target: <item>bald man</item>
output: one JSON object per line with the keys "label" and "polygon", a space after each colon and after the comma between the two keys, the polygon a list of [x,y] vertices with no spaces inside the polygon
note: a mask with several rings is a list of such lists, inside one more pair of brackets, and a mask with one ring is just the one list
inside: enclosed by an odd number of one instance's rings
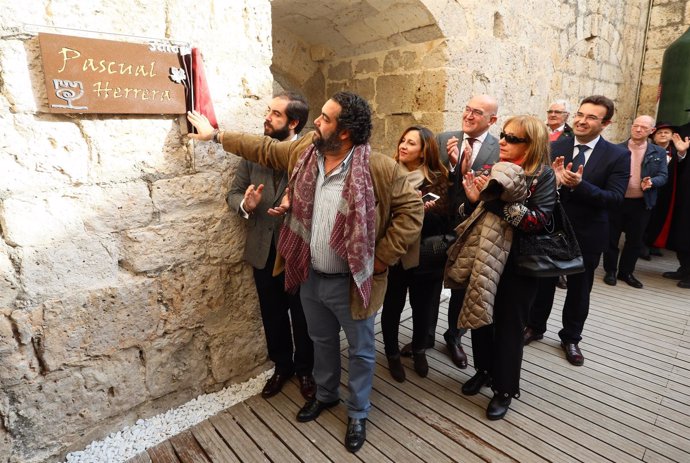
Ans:
{"label": "bald man", "polygon": [[[643,246],[643,233],[649,220],[652,208],[656,205],[658,188],[667,182],[667,166],[665,150],[649,141],[649,136],[655,131],[655,120],[647,115],[641,115],[632,122],[630,139],[618,145],[630,150],[630,176],[622,207],[611,209],[609,213],[609,243],[603,259],[605,273],[604,282],[609,285],[616,285],[618,279],[635,288],[642,288],[643,284],[633,274],[638,257]],[[618,245],[621,233],[625,233],[625,242],[619,259]]]}

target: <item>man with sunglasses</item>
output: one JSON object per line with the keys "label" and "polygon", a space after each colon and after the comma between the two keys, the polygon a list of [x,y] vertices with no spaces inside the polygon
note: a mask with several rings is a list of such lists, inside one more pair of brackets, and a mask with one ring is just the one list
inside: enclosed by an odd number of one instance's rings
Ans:
{"label": "man with sunglasses", "polygon": [[[448,192],[451,206],[454,212],[453,228],[466,218],[463,211],[467,198],[462,184],[463,176],[469,170],[482,171],[483,167],[497,162],[499,155],[498,140],[487,131],[497,121],[498,104],[496,99],[488,95],[476,95],[469,100],[462,114],[462,130],[442,132],[435,137],[440,150],[440,158],[449,171],[449,180],[451,184]],[[448,328],[444,335],[449,355],[454,364],[461,369],[467,368],[467,357],[461,345],[461,339],[466,330],[456,327],[465,292],[464,290],[452,290],[448,310]],[[438,316],[438,301],[430,312],[430,318],[427,347],[433,347]],[[411,345],[407,344],[401,351],[402,356],[411,356]]]}
{"label": "man with sunglasses", "polygon": [[[589,310],[590,294],[594,279],[594,274],[603,251],[608,247],[609,209],[621,206],[630,176],[630,150],[608,142],[601,136],[601,132],[610,124],[614,111],[614,104],[608,97],[594,94],[584,99],[575,115],[573,126],[574,138],[561,139],[551,144],[553,165],[559,187],[561,202],[572,224],[582,251],[585,268],[583,273],[569,275],[567,292],[562,315],[563,328],[558,332],[567,361],[576,366],[584,364],[584,358],[578,346]],[[542,338],[552,308],[557,278],[541,278],[536,299],[532,307],[524,336],[525,345]]]}
{"label": "man with sunglasses", "polygon": [[568,101],[561,99],[553,101],[547,111],[547,120],[546,122],[549,134],[549,140],[552,142],[564,137],[569,138],[573,138],[573,132],[571,127],[566,123],[570,113],[568,109]]}

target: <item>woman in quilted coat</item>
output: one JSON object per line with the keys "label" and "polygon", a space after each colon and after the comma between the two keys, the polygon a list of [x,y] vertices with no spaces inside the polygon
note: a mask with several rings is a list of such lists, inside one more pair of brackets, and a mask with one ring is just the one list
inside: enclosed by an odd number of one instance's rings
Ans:
{"label": "woman in quilted coat", "polygon": [[[511,224],[514,235],[508,258],[499,280],[493,310],[493,323],[471,331],[475,373],[462,387],[463,395],[476,395],[484,385],[493,388],[494,395],[488,405],[486,412],[488,420],[497,420],[503,418],[507,412],[512,398],[518,398],[520,393],[519,384],[523,349],[522,334],[532,301],[536,295],[537,283],[536,278],[520,275],[515,270],[514,256],[520,233],[541,233],[550,220],[556,199],[556,183],[554,173],[550,166],[548,133],[543,122],[534,116],[514,116],[507,120],[500,135],[500,161],[510,162],[520,165],[524,170],[529,188],[527,199],[522,202],[507,203],[497,200],[485,203],[484,208]],[[469,172],[462,181],[469,201],[478,204],[479,192],[484,185]]]}
{"label": "woman in quilted coat", "polygon": [[[425,214],[420,238],[400,260],[398,264],[389,268],[387,292],[383,303],[381,322],[386,354],[391,375],[397,382],[405,381],[405,371],[402,364],[398,340],[400,320],[408,293],[413,317],[412,355],[415,372],[422,377],[427,377],[428,365],[425,353],[430,310],[433,304],[437,303],[442,287],[443,265],[427,262],[424,254],[420,255],[420,242],[426,238],[450,233],[450,203],[448,199],[448,172],[445,166],[440,162],[439,149],[433,134],[428,128],[421,126],[412,126],[405,130],[399,140],[395,159],[407,174],[408,181],[416,188],[424,200]],[[440,258],[445,260],[445,253]]]}

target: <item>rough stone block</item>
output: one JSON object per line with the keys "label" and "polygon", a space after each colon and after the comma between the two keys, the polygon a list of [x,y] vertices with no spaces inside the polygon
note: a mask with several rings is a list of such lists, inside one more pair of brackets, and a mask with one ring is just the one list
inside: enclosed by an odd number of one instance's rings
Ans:
{"label": "rough stone block", "polygon": [[159,285],[156,280],[148,278],[135,278],[125,277],[119,285],[90,292],[73,294],[60,300],[48,301],[42,305],[44,324],[40,354],[47,369],[53,371],[67,364],[85,361],[92,357],[112,355],[120,350],[144,344],[152,339],[161,328],[160,324],[164,314],[164,309],[158,302]]}
{"label": "rough stone block", "polygon": [[0,312],[4,309],[10,308],[13,304],[19,292],[19,285],[14,267],[10,259],[10,249],[5,245],[4,241],[0,239]]}
{"label": "rough stone block", "polygon": [[15,329],[27,329],[22,324],[27,322],[30,318],[26,317],[18,320],[11,316],[3,315],[0,315],[0,390],[34,379],[40,370],[40,366],[30,343],[28,345],[22,342],[20,335],[15,334]]}
{"label": "rough stone block", "polygon": [[206,341],[201,333],[194,334],[194,331],[180,330],[158,338],[144,348],[144,357],[146,372],[146,386],[153,399],[181,390],[188,389],[200,393],[209,373],[206,356]]}
{"label": "rough stone block", "polygon": [[380,71],[380,66],[378,58],[367,58],[355,62],[355,75],[372,73],[376,73]]}
{"label": "rough stone block", "polygon": [[226,188],[223,188],[221,174],[216,172],[203,172],[197,174],[155,181],[152,186],[151,196],[155,207],[163,221],[170,221],[182,219],[199,214],[199,209],[206,208],[223,208],[225,203]]}
{"label": "rough stone block", "polygon": [[327,87],[328,94],[331,95],[338,91],[348,90],[356,93],[369,101],[370,104],[374,105],[376,96],[375,85],[375,78],[364,78],[362,79],[355,79],[343,82],[331,82]]}
{"label": "rough stone block", "polygon": [[329,66],[327,75],[329,80],[336,81],[347,80],[353,78],[352,69],[352,65],[350,61],[343,61]]}
{"label": "rough stone block", "polygon": [[118,252],[113,242],[106,236],[94,236],[86,237],[82,236],[55,242],[51,245],[32,247],[25,247],[18,251],[21,263],[20,281],[27,295],[31,297],[51,297],[80,290],[106,287],[115,284],[117,277]]}
{"label": "rough stone block", "polygon": [[378,78],[376,82],[376,92],[377,112],[384,114],[405,113],[412,112],[415,108],[415,98],[419,84],[419,74],[406,74],[404,75],[385,75]]}
{"label": "rough stone block", "polygon": [[384,73],[396,73],[402,70],[407,71],[418,68],[418,57],[414,50],[394,50],[387,53],[384,60]]}
{"label": "rough stone block", "polygon": [[5,390],[3,394],[10,405],[10,412],[7,421],[9,431],[22,445],[15,445],[17,461],[44,461],[49,456],[57,453],[66,446],[68,442],[77,440],[81,434],[112,416],[125,412],[147,399],[143,370],[137,349],[130,349],[110,358],[96,360],[86,365],[48,374],[41,381],[27,382]]}
{"label": "rough stone block", "polygon": [[46,193],[27,197],[11,197],[2,202],[0,206],[0,223],[5,233],[5,238],[8,243],[15,246],[30,246],[43,245],[53,242],[58,242],[75,235],[83,234],[84,226],[81,216],[84,211],[74,198],[58,193]]}
{"label": "rough stone block", "polygon": [[148,186],[145,181],[132,181],[101,186],[85,187],[76,190],[83,216],[81,216],[87,231],[97,233],[119,231],[132,228],[139,228],[150,224],[154,218],[154,208]]}
{"label": "rough stone block", "polygon": [[128,230],[123,233],[122,240],[122,256],[119,263],[123,267],[133,272],[158,272],[166,268],[188,262],[193,262],[203,258],[207,237],[208,223],[200,220],[195,220],[188,222],[159,224],[143,228]]}

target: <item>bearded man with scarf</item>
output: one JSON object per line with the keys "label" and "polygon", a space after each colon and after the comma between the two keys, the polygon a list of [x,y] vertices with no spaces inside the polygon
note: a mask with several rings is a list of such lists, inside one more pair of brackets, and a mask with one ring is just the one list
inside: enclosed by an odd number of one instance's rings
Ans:
{"label": "bearded man with scarf", "polygon": [[224,131],[215,131],[203,115],[193,112],[187,114],[199,134],[188,134],[192,139],[221,142],[224,150],[278,170],[287,170],[290,175],[287,200],[273,212],[286,214],[277,250],[281,258],[276,260],[276,271],[285,266],[285,285],[288,292],[299,288],[309,333],[314,345],[314,376],[317,386],[316,399],[305,404],[296,416],[299,422],[315,420],[322,411],[339,404],[340,362],[340,328],[344,330],[349,347],[348,418],[345,446],[351,452],[357,452],[366,440],[366,421],[371,405],[369,400],[375,367],[375,344],[374,325],[376,312],[381,307],[386,290],[388,267],[394,265],[419,235],[423,218],[423,203],[396,162],[391,158],[378,154],[372,155],[369,142],[372,127],[370,107],[364,99],[352,92],[338,92],[325,103],[319,116],[314,122],[315,130],[298,140],[279,142],[269,137]]}

